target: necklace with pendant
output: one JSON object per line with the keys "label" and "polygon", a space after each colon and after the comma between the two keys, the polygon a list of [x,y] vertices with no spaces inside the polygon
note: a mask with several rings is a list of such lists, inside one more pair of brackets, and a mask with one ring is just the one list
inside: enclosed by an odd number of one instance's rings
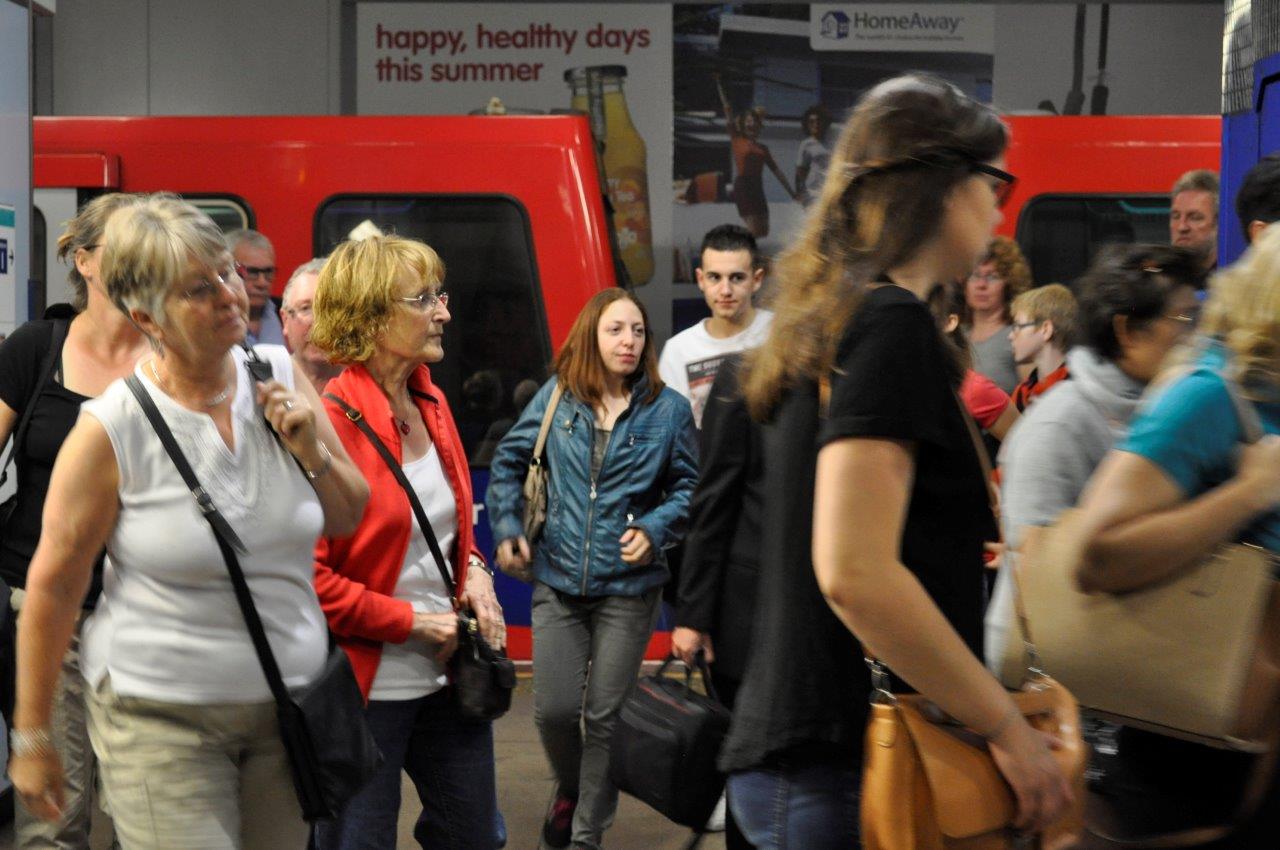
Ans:
{"label": "necklace with pendant", "polygon": [[[202,401],[203,406],[210,408],[215,407],[225,401],[229,396],[233,386],[229,382],[221,392],[209,399]],[[158,386],[168,394],[173,395],[159,374],[156,365],[156,361],[153,359],[149,361],[152,374]]]}
{"label": "necklace with pendant", "polygon": [[407,420],[396,417],[393,415],[399,429],[402,434],[407,436],[410,432],[410,426]]}

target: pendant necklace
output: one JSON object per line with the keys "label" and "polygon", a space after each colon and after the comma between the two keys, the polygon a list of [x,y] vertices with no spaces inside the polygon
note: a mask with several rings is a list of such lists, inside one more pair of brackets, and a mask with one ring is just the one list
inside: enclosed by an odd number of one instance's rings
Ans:
{"label": "pendant necklace", "polygon": [[401,419],[393,415],[399,429],[402,434],[407,436],[410,432],[410,427],[408,421],[405,419]]}
{"label": "pendant necklace", "polygon": [[[205,407],[210,408],[215,407],[225,401],[231,393],[232,386],[229,382],[221,392],[209,399],[201,402]],[[173,396],[158,372],[155,359],[149,361],[152,375],[158,386],[168,394]]]}

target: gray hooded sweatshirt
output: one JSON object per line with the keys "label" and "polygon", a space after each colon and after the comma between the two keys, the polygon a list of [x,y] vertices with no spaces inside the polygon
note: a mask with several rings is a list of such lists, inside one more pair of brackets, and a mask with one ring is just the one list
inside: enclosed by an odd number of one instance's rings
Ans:
{"label": "gray hooded sweatshirt", "polygon": [[[1019,547],[1023,527],[1050,525],[1062,511],[1075,505],[1092,473],[1110,449],[1125,435],[1146,386],[1122,372],[1114,363],[1103,359],[1092,349],[1077,346],[1068,353],[1067,363],[1070,379],[1059,383],[1037,400],[1017,422],[1000,450],[1002,531],[1009,550]],[[1002,659],[1012,606],[1012,588],[1007,563],[1000,571],[986,617],[986,653],[989,668],[997,672]]]}

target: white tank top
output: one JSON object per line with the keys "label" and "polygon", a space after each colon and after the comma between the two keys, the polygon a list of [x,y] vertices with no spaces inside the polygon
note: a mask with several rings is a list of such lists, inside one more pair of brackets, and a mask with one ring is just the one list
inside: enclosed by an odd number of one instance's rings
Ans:
{"label": "white tank top", "polygon": [[[407,700],[419,698],[440,690],[446,683],[445,668],[434,661],[432,648],[411,636],[404,644],[385,644],[370,694],[370,700]],[[403,464],[403,470],[418,497],[431,524],[441,551],[447,559],[453,547],[457,529],[457,507],[455,497],[434,442],[420,459]],[[415,611],[441,613],[453,611],[448,590],[420,528],[416,516],[412,516],[412,526],[404,563],[393,596],[411,603]],[[452,570],[452,565],[446,561],[446,568]]]}
{"label": "white tank top", "polygon": [[[100,421],[111,440],[120,474],[120,513],[107,545],[103,594],[84,631],[82,665],[85,678],[94,688],[107,673],[117,694],[185,704],[259,702],[271,697],[212,531],[130,390],[120,379],[98,398],[82,404],[82,413]],[[326,624],[312,585],[314,544],[323,526],[323,512],[316,495],[288,453],[279,446],[264,423],[243,365],[246,354],[236,347],[236,384],[232,404],[234,453],[226,446],[209,415],[181,407],[156,386],[141,363],[137,370],[196,475],[249,551],[239,559],[287,687],[308,684],[322,667],[327,651]],[[292,389],[294,370],[284,347],[263,345],[256,349],[273,367],[277,379]]]}

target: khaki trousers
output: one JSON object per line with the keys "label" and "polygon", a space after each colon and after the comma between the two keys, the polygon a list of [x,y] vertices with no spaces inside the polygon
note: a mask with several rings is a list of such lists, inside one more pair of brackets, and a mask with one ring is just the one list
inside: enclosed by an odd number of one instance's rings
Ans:
{"label": "khaki trousers", "polygon": [[126,850],[301,850],[307,845],[310,829],[301,814],[277,725],[275,703],[184,705],[116,695],[106,676],[89,698],[90,736],[99,761],[106,806],[113,819],[119,843]]}

